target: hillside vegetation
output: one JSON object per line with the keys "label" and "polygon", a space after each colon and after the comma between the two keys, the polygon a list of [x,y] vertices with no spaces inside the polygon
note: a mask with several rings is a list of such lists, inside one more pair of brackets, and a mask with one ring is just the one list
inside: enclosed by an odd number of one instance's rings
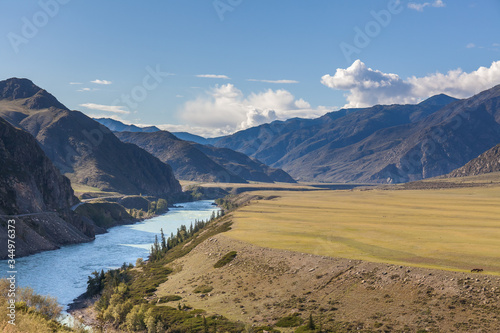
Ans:
{"label": "hillside vegetation", "polygon": [[[58,304],[56,299],[46,296],[38,295],[30,288],[17,288],[17,297],[15,305],[15,326],[8,322],[10,319],[3,310],[0,322],[0,331],[6,333],[22,332],[23,333],[49,333],[72,332],[85,332],[82,328],[71,329],[62,325],[56,320],[61,314],[62,309]],[[0,279],[0,305],[3,309],[7,309],[10,298],[8,298],[9,290],[9,281],[5,279]]]}

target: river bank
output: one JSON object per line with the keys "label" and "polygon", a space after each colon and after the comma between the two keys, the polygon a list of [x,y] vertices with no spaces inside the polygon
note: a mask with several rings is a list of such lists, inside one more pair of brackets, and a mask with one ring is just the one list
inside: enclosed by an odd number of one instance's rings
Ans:
{"label": "river bank", "polygon": [[92,272],[117,268],[124,263],[135,263],[137,258],[146,258],[154,241],[155,235],[159,235],[161,229],[168,235],[175,232],[182,225],[188,225],[195,220],[208,219],[217,208],[212,205],[213,201],[199,201],[195,202],[182,203],[183,208],[173,208],[166,214],[133,224],[119,226],[112,228],[105,234],[97,235],[95,240],[90,242],[64,246],[57,250],[43,252],[17,259],[18,281],[20,286],[28,286],[32,288],[39,294],[56,297],[61,305],[66,308],[73,300],[86,291],[87,278]]}

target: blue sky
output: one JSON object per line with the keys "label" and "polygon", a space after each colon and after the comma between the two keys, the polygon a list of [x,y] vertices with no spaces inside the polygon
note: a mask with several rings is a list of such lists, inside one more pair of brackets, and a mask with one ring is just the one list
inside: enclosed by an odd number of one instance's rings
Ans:
{"label": "blue sky", "polygon": [[342,1],[246,0],[139,1],[49,0],[1,0],[0,5],[0,78],[26,77],[53,94],[69,108],[82,111],[89,115],[114,117],[130,123],[161,125],[168,130],[186,130],[207,136],[223,134],[265,122],[297,116],[314,117],[343,106],[367,106],[375,104],[412,103],[439,92],[465,98],[500,82],[500,2],[496,0],[424,0],[401,1],[349,0]]}

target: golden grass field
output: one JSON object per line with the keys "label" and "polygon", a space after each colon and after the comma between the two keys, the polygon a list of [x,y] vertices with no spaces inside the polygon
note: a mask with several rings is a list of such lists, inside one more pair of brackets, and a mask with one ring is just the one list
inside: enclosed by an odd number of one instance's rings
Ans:
{"label": "golden grass field", "polygon": [[251,192],[265,196],[278,196],[279,198],[254,202],[235,211],[233,229],[226,234],[230,237],[264,247],[290,250],[320,255],[450,270],[467,271],[473,268],[482,268],[489,274],[500,274],[500,186],[434,190],[385,190],[377,189],[365,191],[275,191]]}

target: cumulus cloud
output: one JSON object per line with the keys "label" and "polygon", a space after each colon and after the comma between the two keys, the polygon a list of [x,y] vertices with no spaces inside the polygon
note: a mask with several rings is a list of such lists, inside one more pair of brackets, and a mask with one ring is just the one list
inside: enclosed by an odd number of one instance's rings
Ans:
{"label": "cumulus cloud", "polygon": [[230,79],[229,77],[225,75],[209,74],[199,74],[201,75],[196,75],[196,77],[203,78],[221,79]]}
{"label": "cumulus cloud", "polygon": [[441,0],[435,0],[434,2],[416,3],[412,2],[408,3],[408,8],[418,11],[423,11],[425,7],[429,7],[429,6],[438,8],[440,7],[444,7],[447,5]]}
{"label": "cumulus cloud", "polygon": [[466,45],[466,48],[474,48],[477,46],[473,43],[470,43]]}
{"label": "cumulus cloud", "polygon": [[173,124],[164,124],[160,125],[154,125],[162,130],[173,132],[187,132],[192,134],[199,135],[206,138],[218,137],[219,136],[227,135],[227,132],[217,128],[204,127],[198,126],[194,126],[183,124],[185,125]]}
{"label": "cumulus cloud", "polygon": [[252,93],[246,96],[237,88],[231,84],[224,84],[226,85],[217,86],[194,100],[188,101],[182,106],[180,115],[182,119],[192,126],[205,127],[217,131],[221,135],[276,120],[284,120],[293,117],[306,117],[310,118],[319,116],[327,112],[326,107],[312,108],[309,103],[301,99],[297,99],[289,92],[285,90],[269,90],[257,93]]}
{"label": "cumulus cloud", "polygon": [[121,114],[129,114],[130,112],[125,110],[124,111],[122,106],[114,106],[104,105],[92,103],[85,103],[83,104],[79,104],[79,106],[85,107],[85,108],[93,110],[97,110],[107,112]]}
{"label": "cumulus cloud", "polygon": [[112,84],[112,82],[107,80],[101,80],[97,79],[92,81],[91,82],[91,83],[103,85],[108,85]]}
{"label": "cumulus cloud", "polygon": [[84,83],[79,82],[71,82],[68,84],[73,85],[80,85]]}
{"label": "cumulus cloud", "polygon": [[253,79],[249,79],[246,81],[260,82],[278,84],[292,84],[299,83],[299,81],[293,80],[282,79],[280,80],[265,80]]}
{"label": "cumulus cloud", "polygon": [[347,90],[346,97],[348,103],[343,107],[364,107],[379,104],[393,104],[416,103],[436,94],[443,93],[459,98],[465,98],[492,87],[500,83],[500,61],[495,62],[489,67],[482,67],[469,73],[459,69],[452,70],[444,74],[438,72],[422,77],[411,77],[404,80],[396,74],[386,73],[368,68],[361,60],[357,60],[347,69],[337,69],[335,75],[323,75],[321,82],[326,86],[338,90]]}

